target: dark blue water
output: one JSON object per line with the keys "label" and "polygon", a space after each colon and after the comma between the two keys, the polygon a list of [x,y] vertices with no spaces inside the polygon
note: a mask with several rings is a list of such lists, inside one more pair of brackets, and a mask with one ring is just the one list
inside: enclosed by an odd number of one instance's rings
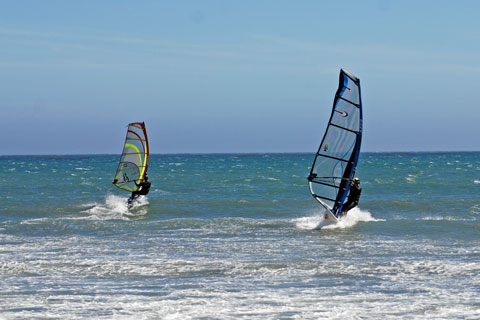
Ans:
{"label": "dark blue water", "polygon": [[479,319],[480,308],[480,153],[367,153],[361,155],[357,175],[361,178],[363,190],[360,207],[353,210],[341,224],[321,227],[322,210],[310,194],[306,179],[313,158],[312,154],[152,155],[148,174],[153,185],[150,194],[129,210],[124,202],[129,194],[111,185],[119,156],[0,156],[0,316],[11,319],[44,318],[234,319],[361,319],[366,318]]}

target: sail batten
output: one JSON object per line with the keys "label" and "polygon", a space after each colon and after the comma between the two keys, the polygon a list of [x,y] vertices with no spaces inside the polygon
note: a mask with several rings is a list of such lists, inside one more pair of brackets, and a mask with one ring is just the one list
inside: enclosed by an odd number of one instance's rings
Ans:
{"label": "sail batten", "polygon": [[138,190],[138,184],[142,182],[145,176],[148,167],[149,155],[148,139],[146,129],[144,123],[137,122],[128,124],[127,133],[119,162],[113,183],[117,187],[127,191],[133,192]]}
{"label": "sail batten", "polygon": [[349,181],[354,177],[359,155],[362,135],[362,107],[360,85],[360,80],[346,70],[340,69],[339,86],[335,95],[331,115],[324,135],[315,157],[308,180],[311,192],[314,198],[336,217],[338,217],[349,191],[350,186]]}
{"label": "sail batten", "polygon": [[328,156],[324,154],[318,153],[316,154],[327,158],[328,158],[336,160],[345,162],[349,162],[349,161],[342,158],[340,158],[332,156]]}
{"label": "sail batten", "polygon": [[331,187],[335,188],[339,188],[340,187],[332,184],[329,184],[324,182],[312,180],[311,182],[314,183],[320,184]]}
{"label": "sail batten", "polygon": [[330,125],[331,125],[338,128],[349,131],[350,132],[357,134],[359,133],[359,131],[355,131],[341,126],[331,123]]}
{"label": "sail batten", "polygon": [[349,101],[349,100],[342,97],[337,97],[340,99],[357,107],[360,107],[359,104],[353,103],[355,102]]}

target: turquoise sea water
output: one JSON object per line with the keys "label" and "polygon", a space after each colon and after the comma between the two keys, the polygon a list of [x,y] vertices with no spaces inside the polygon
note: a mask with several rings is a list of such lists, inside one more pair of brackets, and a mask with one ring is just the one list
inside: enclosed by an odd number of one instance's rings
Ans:
{"label": "turquoise sea water", "polygon": [[359,208],[354,209],[339,225],[318,228],[322,218],[322,209],[310,195],[306,179],[314,154],[152,155],[148,174],[153,185],[150,194],[129,210],[125,204],[128,194],[111,184],[118,160],[117,155],[48,156],[0,156],[0,318],[21,319],[131,318],[136,319],[397,319],[480,319],[480,154],[471,153],[361,153],[357,175],[362,181],[363,192]]}

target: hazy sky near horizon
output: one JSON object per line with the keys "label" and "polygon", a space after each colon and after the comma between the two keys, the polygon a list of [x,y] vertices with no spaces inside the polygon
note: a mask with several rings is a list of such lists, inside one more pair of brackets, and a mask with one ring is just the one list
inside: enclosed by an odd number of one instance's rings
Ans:
{"label": "hazy sky near horizon", "polygon": [[21,1],[0,1],[0,107],[4,130],[2,154],[59,154],[120,153],[128,122],[145,121],[153,153],[266,152],[315,152],[325,131],[338,81],[339,69],[343,67],[361,79],[364,112],[364,131],[362,151],[435,151],[480,150],[480,81],[478,75],[480,71],[480,1],[286,1],[276,0],[254,1],[115,1]]}

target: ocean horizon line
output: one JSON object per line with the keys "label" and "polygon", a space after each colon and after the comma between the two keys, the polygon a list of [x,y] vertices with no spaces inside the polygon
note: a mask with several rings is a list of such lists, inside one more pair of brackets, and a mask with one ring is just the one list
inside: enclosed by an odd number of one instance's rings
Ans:
{"label": "ocean horizon line", "polygon": [[[164,156],[187,155],[198,155],[202,156],[211,155],[266,155],[311,154],[315,154],[315,152],[303,151],[292,151],[284,152],[279,151],[275,152],[183,152],[151,153],[150,156]],[[368,151],[360,152],[360,154],[395,154],[399,155],[430,154],[439,154],[472,153],[480,153],[480,150],[460,150],[456,151],[446,150],[440,150],[436,151]],[[0,158],[15,157],[35,157],[58,156],[73,156],[71,157],[80,156],[118,156],[120,153],[44,153],[38,154],[8,154],[0,155]]]}

